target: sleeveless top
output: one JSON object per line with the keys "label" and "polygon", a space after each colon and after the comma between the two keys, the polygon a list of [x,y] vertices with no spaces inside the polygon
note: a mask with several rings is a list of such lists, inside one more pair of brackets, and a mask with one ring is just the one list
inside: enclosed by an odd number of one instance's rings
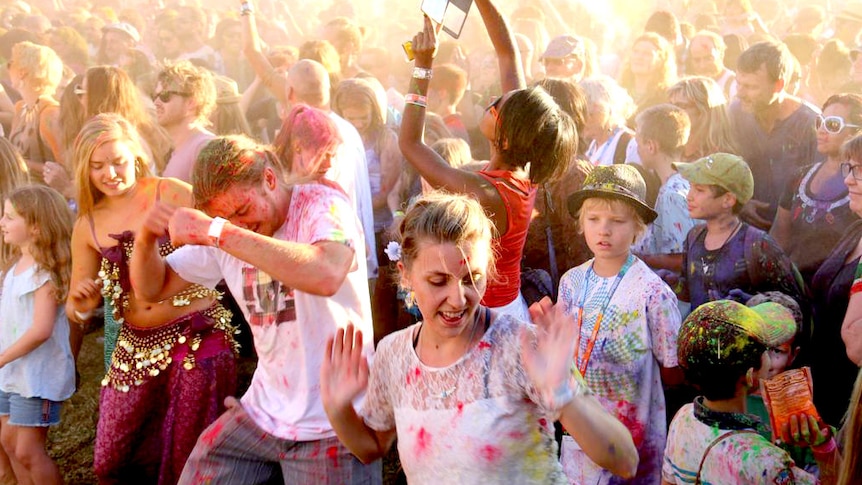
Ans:
{"label": "sleeveless top", "polygon": [[495,267],[496,278],[489,282],[482,304],[493,308],[509,304],[519,296],[520,286],[521,260],[537,191],[537,187],[529,181],[516,178],[511,171],[503,170],[479,171],[479,174],[495,187],[502,199],[506,210],[508,226],[506,233],[493,240],[496,257]]}
{"label": "sleeveless top", "polygon": [[[370,188],[372,197],[380,193],[382,181],[382,167],[379,154],[374,148],[365,149],[369,179]],[[384,206],[373,210],[374,230],[377,232],[384,230],[392,223],[393,218],[388,206]]]}
{"label": "sleeveless top", "polygon": [[[53,153],[41,136],[41,119],[43,111],[51,106],[59,106],[47,99],[40,98],[32,105],[22,104],[17,123],[10,132],[9,139],[25,160],[38,163],[42,163],[53,160]],[[44,183],[41,172],[31,171],[30,176],[33,182]]]}

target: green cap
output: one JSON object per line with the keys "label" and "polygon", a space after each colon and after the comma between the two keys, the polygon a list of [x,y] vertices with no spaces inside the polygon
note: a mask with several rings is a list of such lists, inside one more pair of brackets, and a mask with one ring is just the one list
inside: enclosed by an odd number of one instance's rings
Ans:
{"label": "green cap", "polygon": [[694,184],[711,185],[716,185],[734,194],[740,204],[744,204],[751,200],[754,190],[754,180],[749,166],[740,156],[724,153],[715,153],[691,163],[674,163],[674,167],[685,179]]}
{"label": "green cap", "polygon": [[736,366],[751,359],[773,345],[770,326],[758,311],[731,300],[719,300],[703,304],[689,314],[682,324],[678,338],[678,354],[680,367],[700,372],[729,365]]}

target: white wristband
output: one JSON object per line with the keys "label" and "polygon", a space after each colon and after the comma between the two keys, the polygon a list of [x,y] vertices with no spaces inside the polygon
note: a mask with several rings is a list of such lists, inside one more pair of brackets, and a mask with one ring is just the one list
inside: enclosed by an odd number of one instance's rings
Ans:
{"label": "white wristband", "polygon": [[227,221],[226,219],[219,217],[215,217],[212,221],[209,227],[208,232],[208,236],[215,247],[220,247],[220,242],[219,240],[224,226]]}

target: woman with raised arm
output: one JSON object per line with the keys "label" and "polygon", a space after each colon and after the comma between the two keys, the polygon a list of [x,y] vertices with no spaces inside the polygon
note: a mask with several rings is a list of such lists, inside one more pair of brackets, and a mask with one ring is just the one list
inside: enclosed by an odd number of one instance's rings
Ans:
{"label": "woman with raised arm", "polygon": [[411,44],[416,57],[412,82],[406,100],[398,144],[405,158],[433,188],[466,194],[478,200],[496,227],[494,242],[499,257],[494,269],[496,276],[490,283],[482,304],[527,320],[529,316],[525,302],[520,293],[520,262],[538,185],[552,178],[576,153],[578,136],[574,123],[546,91],[538,87],[526,88],[518,51],[505,20],[490,0],[477,0],[476,3],[497,54],[503,95],[490,105],[480,123],[481,132],[492,144],[491,156],[488,166],[481,172],[468,172],[451,167],[424,142],[422,136],[426,113],[427,95],[434,55],[437,45],[437,32],[430,19],[426,17],[423,31],[416,35]]}
{"label": "woman with raised arm", "polygon": [[[95,116],[83,126],[73,149],[79,211],[72,235],[72,274],[66,313],[71,321],[84,323],[104,298],[106,327],[105,352],[107,372],[102,382],[99,419],[95,444],[94,468],[101,484],[127,483],[134,477],[138,483],[168,485],[176,483],[200,433],[224,411],[223,400],[235,392],[236,374],[230,312],[220,305],[218,292],[192,284],[176,295],[161,302],[148,302],[137,299],[130,285],[129,266],[135,233],[151,222],[147,213],[159,203],[176,206],[191,206],[191,186],[176,179],[151,177],[139,135],[130,122],[113,112]],[[174,250],[167,239],[159,246],[164,255]]]}
{"label": "woman with raised arm", "polygon": [[[603,409],[572,365],[576,328],[572,317],[546,299],[530,308],[535,326],[480,304],[493,273],[492,226],[479,203],[469,196],[432,193],[414,202],[399,225],[400,249],[394,252],[402,287],[410,291],[423,316],[423,321],[385,337],[379,344],[370,371],[362,349],[363,335],[349,326],[329,339],[321,369],[320,392],[324,408],[338,437],[362,462],[369,463],[386,454],[397,434],[399,455],[409,484],[469,483],[518,483],[567,484],[558,456],[552,425],[558,418],[589,457],[618,476],[632,477],[637,467],[638,455],[629,431]],[[366,398],[358,415],[351,402],[367,388]]]}

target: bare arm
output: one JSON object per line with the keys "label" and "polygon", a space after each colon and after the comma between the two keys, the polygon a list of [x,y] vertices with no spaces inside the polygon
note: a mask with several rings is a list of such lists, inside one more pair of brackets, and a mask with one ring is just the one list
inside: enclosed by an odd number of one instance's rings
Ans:
{"label": "bare arm", "polygon": [[362,354],[362,333],[354,330],[353,325],[348,325],[346,329],[339,329],[334,337],[328,339],[324,358],[321,367],[320,391],[323,405],[334,431],[345,446],[363,463],[369,463],[384,456],[392,446],[397,432],[393,429],[381,432],[370,429],[355,411],[352,402],[368,385],[369,370],[367,361]]}
{"label": "bare arm", "polygon": [[[262,52],[261,43],[257,30],[254,14],[241,16],[242,28],[243,50],[245,56],[254,71],[261,80],[264,85],[283,105],[287,105],[287,84],[286,79],[275,70],[267,58]],[[244,3],[251,3],[251,0],[244,0]]]}
{"label": "bare arm", "polygon": [[776,242],[783,251],[787,252],[788,250],[792,235],[791,234],[791,214],[789,210],[779,206],[778,208],[771,228],[769,234]]}
{"label": "bare arm", "polygon": [[[458,193],[472,195],[491,213],[505,215],[505,208],[501,197],[494,187],[478,174],[453,168],[435,152],[424,143],[423,138],[425,115],[425,108],[414,104],[406,103],[399,136],[399,147],[404,157],[432,187]],[[433,55],[437,45],[437,33],[429,18],[425,17],[424,31],[415,36],[413,40],[416,67],[430,69],[433,61]],[[426,96],[429,80],[412,78],[409,93]],[[505,229],[498,224],[499,231]]]}
{"label": "bare arm", "polygon": [[583,395],[575,398],[561,410],[560,422],[563,426],[584,451],[597,465],[610,471],[615,475],[628,479],[633,478],[637,470],[639,457],[630,432],[623,424],[604,409],[595,397],[591,395]]}
{"label": "bare arm", "polygon": [[525,77],[519,51],[516,46],[514,38],[504,17],[491,0],[476,0],[475,4],[482,18],[497,56],[501,79],[501,85],[503,93],[526,87]]}
{"label": "bare arm", "polygon": [[87,323],[77,316],[76,312],[83,314],[90,314],[101,302],[100,287],[96,281],[100,265],[100,255],[89,243],[90,238],[88,225],[85,217],[79,217],[73,229],[71,244],[72,254],[72,268],[69,293],[66,303],[65,311],[69,320],[80,324]]}
{"label": "bare arm", "polygon": [[60,308],[56,301],[54,287],[49,281],[35,291],[34,298],[34,313],[32,325],[22,336],[0,354],[0,368],[17,359],[30,353],[51,337],[53,332],[56,315]]}
{"label": "bare arm", "polygon": [[849,359],[858,365],[862,365],[862,292],[851,293],[848,306],[841,329],[841,335],[846,347],[846,352]]}
{"label": "bare arm", "polygon": [[678,273],[680,273],[682,269],[683,254],[656,254],[652,255],[638,254],[637,256],[647,264],[650,268],[657,269],[666,269]]}

